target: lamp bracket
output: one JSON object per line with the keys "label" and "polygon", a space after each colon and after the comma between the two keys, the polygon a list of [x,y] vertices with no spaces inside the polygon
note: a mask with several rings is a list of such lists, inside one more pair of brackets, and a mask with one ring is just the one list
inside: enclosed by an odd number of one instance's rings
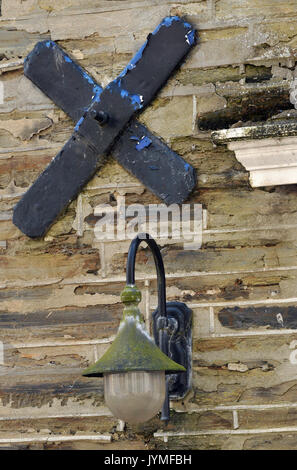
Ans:
{"label": "lamp bracket", "polygon": [[160,313],[158,307],[153,313],[153,333],[156,344],[161,348],[160,332],[167,331],[168,345],[168,356],[174,361],[182,365],[187,369],[186,372],[175,374],[170,374],[167,376],[169,393],[169,399],[182,399],[187,393],[191,387],[192,367],[191,347],[192,345],[192,311],[182,302],[173,301],[166,303],[167,316],[167,320]]}

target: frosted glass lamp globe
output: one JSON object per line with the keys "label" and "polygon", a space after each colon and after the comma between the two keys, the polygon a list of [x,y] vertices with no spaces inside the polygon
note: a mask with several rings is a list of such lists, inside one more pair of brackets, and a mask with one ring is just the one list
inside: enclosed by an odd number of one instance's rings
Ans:
{"label": "frosted glass lamp globe", "polygon": [[165,393],[166,389],[165,382],[165,370],[161,371],[153,371],[149,372],[141,371],[134,371],[119,373],[104,374],[104,379],[105,401],[108,407],[115,416],[123,421],[133,424],[135,424],[147,421],[157,414],[161,409],[165,399]]}

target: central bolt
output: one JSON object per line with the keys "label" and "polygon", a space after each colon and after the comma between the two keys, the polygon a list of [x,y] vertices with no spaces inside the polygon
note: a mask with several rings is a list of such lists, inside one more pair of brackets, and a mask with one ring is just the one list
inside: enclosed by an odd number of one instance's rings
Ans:
{"label": "central bolt", "polygon": [[100,126],[104,126],[108,121],[109,120],[109,116],[106,112],[102,111],[96,111],[94,108],[91,112],[92,117],[98,122]]}

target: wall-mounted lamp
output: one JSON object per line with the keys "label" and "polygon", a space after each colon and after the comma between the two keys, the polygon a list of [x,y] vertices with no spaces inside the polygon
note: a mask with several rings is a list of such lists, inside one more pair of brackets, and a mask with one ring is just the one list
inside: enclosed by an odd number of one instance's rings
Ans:
{"label": "wall-mounted lamp", "polygon": [[[105,400],[108,407],[117,418],[132,423],[138,423],[146,421],[153,417],[163,406],[161,419],[169,421],[169,398],[181,398],[186,394],[190,386],[191,370],[191,311],[184,303],[176,302],[166,303],[166,290],[164,266],[160,251],[155,241],[147,234],[139,234],[131,243],[128,255],[126,274],[127,284],[121,295],[121,299],[125,306],[116,339],[101,359],[84,371],[83,375],[89,377],[104,377]],[[135,285],[135,260],[138,247],[142,241],[146,242],[153,254],[157,272],[158,290],[158,307],[153,314],[153,328],[156,345],[146,330],[144,320],[138,306],[141,300],[141,293]]]}

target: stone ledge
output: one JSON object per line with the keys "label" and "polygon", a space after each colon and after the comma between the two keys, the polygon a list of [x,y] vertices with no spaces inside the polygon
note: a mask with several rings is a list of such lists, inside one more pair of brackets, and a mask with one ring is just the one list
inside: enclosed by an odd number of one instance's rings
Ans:
{"label": "stone ledge", "polygon": [[278,121],[280,122],[262,124],[221,130],[212,132],[211,136],[214,144],[226,144],[230,150],[234,151],[237,159],[250,173],[249,179],[252,187],[292,184],[297,184],[297,121]]}

